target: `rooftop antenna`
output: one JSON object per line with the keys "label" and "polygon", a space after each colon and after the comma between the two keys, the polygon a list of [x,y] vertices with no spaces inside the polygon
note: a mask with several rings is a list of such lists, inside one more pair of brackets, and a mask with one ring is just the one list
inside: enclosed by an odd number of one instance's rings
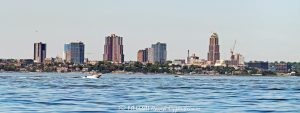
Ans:
{"label": "rooftop antenna", "polygon": [[187,62],[188,65],[190,62],[190,53],[188,49],[188,53]]}

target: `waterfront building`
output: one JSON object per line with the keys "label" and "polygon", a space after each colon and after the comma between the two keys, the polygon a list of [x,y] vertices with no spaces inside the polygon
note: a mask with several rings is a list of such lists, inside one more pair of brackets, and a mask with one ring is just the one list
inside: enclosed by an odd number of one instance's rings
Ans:
{"label": "waterfront building", "polygon": [[177,65],[185,65],[186,63],[185,64],[185,59],[174,59],[176,60],[172,61],[172,64]]}
{"label": "waterfront building", "polygon": [[240,67],[244,67],[245,65],[245,63],[243,55],[237,53],[237,54],[232,55],[231,60],[228,61],[228,66],[231,67],[238,67],[236,68]]}
{"label": "waterfront building", "polygon": [[18,59],[18,61],[17,59],[18,63],[29,64],[34,64],[34,60],[30,59]]}
{"label": "waterfront building", "polygon": [[79,64],[83,64],[84,62],[84,58],[85,46],[83,42],[70,42],[72,43],[65,44],[64,49],[65,58],[66,62],[70,63]]}
{"label": "waterfront building", "polygon": [[166,43],[161,43],[159,42],[155,44],[152,44],[153,54],[153,62],[156,63],[165,63],[167,59],[167,47]]}
{"label": "waterfront building", "polygon": [[155,63],[154,60],[154,53],[153,48],[146,48],[147,54],[147,63],[153,63],[151,64]]}
{"label": "waterfront building", "polygon": [[215,64],[217,60],[220,60],[220,55],[219,48],[220,50],[219,41],[218,35],[217,33],[213,33],[210,38],[209,43],[209,48],[208,57],[208,61],[209,61],[213,64]]}
{"label": "waterfront building", "polygon": [[[21,67],[22,68],[26,67],[30,65],[33,65],[34,64],[34,60],[30,59],[18,59],[17,62],[17,66]],[[1,64],[1,63],[0,62],[0,64]]]}
{"label": "waterfront building", "polygon": [[197,54],[194,54],[191,56],[188,55],[188,60],[187,58],[188,62],[187,65],[193,65],[197,66],[206,67],[208,66],[207,61],[205,59],[201,59],[197,56],[195,55]]}
{"label": "waterfront building", "polygon": [[137,56],[137,61],[142,63],[143,61],[143,50],[139,50]]}
{"label": "waterfront building", "polygon": [[143,63],[147,62],[148,58],[147,60],[148,55],[146,54],[148,54],[146,49],[144,50],[139,50],[138,53],[138,61],[142,63]]}
{"label": "waterfront building", "polygon": [[225,60],[217,60],[214,65],[214,66],[219,67],[226,67],[227,65]]}
{"label": "waterfront building", "polygon": [[288,64],[286,63],[276,63],[275,66],[276,72],[279,73],[288,73]]}
{"label": "waterfront building", "polygon": [[0,59],[0,63],[1,65],[14,64],[18,62],[18,60],[14,59]]}
{"label": "waterfront building", "polygon": [[268,66],[268,71],[275,72],[276,72],[276,70],[275,63],[270,62]]}
{"label": "waterfront building", "polygon": [[49,58],[45,58],[45,62],[43,63],[48,64],[59,63],[63,63],[63,59],[57,56],[58,57],[52,58],[54,57]]}
{"label": "waterfront building", "polygon": [[124,62],[123,45],[123,37],[118,36],[114,34],[113,34],[110,36],[105,37],[105,42],[104,49],[103,60],[105,61],[109,61],[115,63],[122,63]]}
{"label": "waterfront building", "polygon": [[245,65],[245,57],[243,55],[239,54],[235,54],[234,57],[235,62],[236,60],[236,65],[239,67],[244,67]]}
{"label": "waterfront building", "polygon": [[46,58],[45,60],[45,64],[53,64],[55,60],[54,58]]}
{"label": "waterfront building", "polygon": [[91,60],[86,63],[90,65],[95,65],[99,63],[100,62],[95,60],[91,61]]}
{"label": "waterfront building", "polygon": [[46,56],[46,44],[41,42],[37,43],[34,43],[34,62],[39,63],[44,63]]}
{"label": "waterfront building", "polygon": [[138,62],[144,63],[148,63],[148,49],[147,48],[143,50],[139,50],[138,53],[137,58]]}
{"label": "waterfront building", "polygon": [[247,65],[249,68],[253,68],[260,69],[264,71],[267,71],[269,68],[269,63],[268,62],[260,61],[251,61],[247,63]]}

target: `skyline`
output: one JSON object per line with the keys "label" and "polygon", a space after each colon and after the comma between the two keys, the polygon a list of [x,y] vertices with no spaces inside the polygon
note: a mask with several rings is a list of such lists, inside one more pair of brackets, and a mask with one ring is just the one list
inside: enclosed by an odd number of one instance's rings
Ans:
{"label": "skyline", "polygon": [[[135,0],[129,1],[91,1],[87,2],[82,0],[72,1],[67,0],[61,1],[44,1],[32,0],[24,1],[13,0],[0,3],[0,11],[2,15],[0,17],[0,35],[1,39],[0,50],[0,58],[33,58],[32,44],[36,42],[42,42],[47,43],[47,57],[62,56],[64,44],[69,42],[80,41],[84,42],[86,46],[86,53],[93,53],[85,56],[93,60],[103,60],[102,56],[104,49],[105,36],[113,34],[124,37],[124,47],[125,61],[136,61],[136,52],[148,45],[158,42],[168,43],[168,60],[187,58],[187,49],[192,54],[194,53],[202,59],[206,59],[208,50],[209,37],[214,31],[219,34],[221,59],[230,59],[230,49],[236,39],[237,41],[236,52],[240,53],[244,56],[246,61],[256,60],[269,61],[300,61],[300,52],[297,51],[299,39],[296,31],[300,29],[300,1],[294,0],[289,0],[285,1],[281,0],[256,0],[240,1],[236,0],[222,1],[213,0],[211,1],[192,1],[188,2],[178,1],[139,1]],[[116,7],[115,9],[109,7]]]}

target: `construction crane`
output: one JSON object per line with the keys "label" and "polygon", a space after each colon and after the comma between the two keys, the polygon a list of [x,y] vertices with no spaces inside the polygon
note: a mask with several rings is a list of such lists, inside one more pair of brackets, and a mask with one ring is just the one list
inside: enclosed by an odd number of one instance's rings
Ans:
{"label": "construction crane", "polygon": [[234,52],[236,45],[236,39],[234,42],[233,48],[230,49],[231,56],[231,60],[234,60]]}

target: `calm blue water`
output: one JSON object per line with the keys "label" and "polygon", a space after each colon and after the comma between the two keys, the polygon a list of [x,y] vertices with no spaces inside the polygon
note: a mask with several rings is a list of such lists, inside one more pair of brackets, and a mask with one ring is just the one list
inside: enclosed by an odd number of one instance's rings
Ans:
{"label": "calm blue water", "polygon": [[0,112],[26,112],[30,113],[35,112],[89,112],[120,113],[143,112],[147,113],[154,112],[191,112],[195,113],[204,112],[226,112],[230,113],[245,112],[300,112],[300,77],[248,77],[226,76],[198,76],[176,77],[169,75],[105,75],[100,79],[93,79],[73,78],[79,76],[85,76],[80,74],[64,74],[42,73],[0,73]]}

